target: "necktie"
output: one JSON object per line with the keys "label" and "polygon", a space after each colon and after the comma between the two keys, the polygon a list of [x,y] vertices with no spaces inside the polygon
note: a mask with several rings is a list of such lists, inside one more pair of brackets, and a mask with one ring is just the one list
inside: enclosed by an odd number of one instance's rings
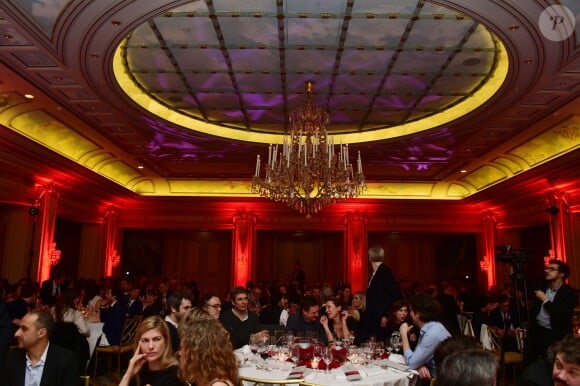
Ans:
{"label": "necktie", "polygon": [[509,329],[510,323],[510,317],[509,313],[504,313],[504,329]]}

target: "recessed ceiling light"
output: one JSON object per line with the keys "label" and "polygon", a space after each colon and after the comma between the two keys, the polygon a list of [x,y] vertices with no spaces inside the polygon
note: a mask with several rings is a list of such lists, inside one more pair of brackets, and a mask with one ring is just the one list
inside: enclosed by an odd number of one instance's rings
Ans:
{"label": "recessed ceiling light", "polygon": [[467,170],[466,169],[462,169],[461,171],[460,169],[460,173],[467,173]]}
{"label": "recessed ceiling light", "polygon": [[142,169],[145,167],[142,165],[138,165],[137,167],[138,169]]}
{"label": "recessed ceiling light", "polygon": [[35,97],[34,95],[30,94],[24,94],[24,97],[28,99],[34,99]]}

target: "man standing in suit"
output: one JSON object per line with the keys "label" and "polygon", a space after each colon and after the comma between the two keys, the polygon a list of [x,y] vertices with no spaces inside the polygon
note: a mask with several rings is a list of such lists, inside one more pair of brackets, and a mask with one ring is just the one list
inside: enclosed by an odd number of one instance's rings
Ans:
{"label": "man standing in suit", "polygon": [[364,321],[364,325],[357,337],[357,341],[361,342],[371,337],[378,337],[382,325],[386,326],[388,311],[394,301],[401,298],[401,294],[399,286],[395,280],[392,271],[383,263],[385,255],[383,248],[379,246],[372,246],[368,252],[368,257],[373,270],[366,293],[366,308]]}
{"label": "man standing in suit", "polygon": [[27,385],[50,386],[78,386],[80,376],[78,362],[73,352],[54,344],[49,344],[49,338],[54,329],[54,321],[50,313],[43,311],[35,311],[27,314],[23,317],[15,336],[18,342],[18,349],[10,352],[4,365],[4,369],[0,378],[0,386],[22,386]]}
{"label": "man standing in suit", "polygon": [[51,306],[55,304],[57,297],[61,294],[64,289],[65,285],[66,277],[63,273],[58,271],[54,271],[52,275],[51,279],[43,281],[40,291],[40,298],[43,305]]}
{"label": "man standing in suit", "polygon": [[533,351],[530,359],[534,359],[538,357],[545,357],[549,346],[553,343],[562,339],[568,334],[572,333],[572,316],[574,307],[578,304],[578,297],[574,289],[569,285],[565,283],[570,273],[570,267],[564,262],[553,258],[545,268],[547,287],[534,291],[536,298],[532,315],[532,323],[529,342]]}

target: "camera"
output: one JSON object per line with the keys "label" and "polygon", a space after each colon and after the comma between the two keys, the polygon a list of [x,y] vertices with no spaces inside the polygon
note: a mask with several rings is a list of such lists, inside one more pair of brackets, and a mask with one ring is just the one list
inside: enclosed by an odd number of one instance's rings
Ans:
{"label": "camera", "polygon": [[511,264],[512,268],[512,272],[511,273],[512,279],[520,280],[523,279],[523,273],[525,265],[528,259],[528,256],[524,248],[514,248],[510,245],[504,245],[500,246],[495,246],[495,257],[496,261],[501,262],[507,263]]}
{"label": "camera", "polygon": [[495,257],[497,261],[510,263],[512,264],[517,263],[522,264],[526,262],[528,258],[525,248],[514,248],[510,245],[503,245],[495,247]]}

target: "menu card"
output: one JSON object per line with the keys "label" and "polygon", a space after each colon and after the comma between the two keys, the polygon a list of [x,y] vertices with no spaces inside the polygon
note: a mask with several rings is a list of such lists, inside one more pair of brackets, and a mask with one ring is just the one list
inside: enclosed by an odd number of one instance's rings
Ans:
{"label": "menu card", "polygon": [[345,365],[341,367],[345,375],[347,380],[352,381],[354,381],[362,379],[362,375],[356,367],[352,365]]}
{"label": "menu card", "polygon": [[312,369],[310,369],[305,366],[298,366],[300,367],[295,367],[290,373],[287,378],[288,379],[304,379],[308,374],[312,373]]}

